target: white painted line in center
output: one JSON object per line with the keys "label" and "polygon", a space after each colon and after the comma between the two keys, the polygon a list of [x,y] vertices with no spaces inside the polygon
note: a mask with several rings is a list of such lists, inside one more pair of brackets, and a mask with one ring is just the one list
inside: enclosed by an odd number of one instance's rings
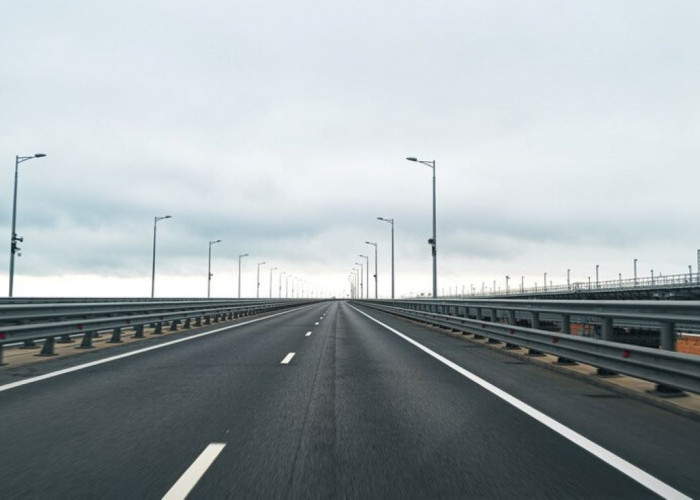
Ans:
{"label": "white painted line in center", "polygon": [[281,364],[289,364],[292,359],[295,355],[295,353],[294,352],[290,352],[281,362]]}
{"label": "white painted line in center", "polygon": [[350,305],[351,308],[400,337],[465,377],[544,425],[571,442],[577,445],[645,487],[664,498],[685,499],[691,500],[686,495],[629,462],[590,440],[577,432],[485,380],[419,343],[406,335],[380,321],[360,310]]}
{"label": "white painted line in center", "polygon": [[164,500],[184,500],[214,461],[226,445],[225,443],[211,443],[206,448],[164,496],[161,498]]}
{"label": "white painted line in center", "polygon": [[312,331],[308,331],[305,335],[306,337],[307,335],[307,337],[312,335]]}

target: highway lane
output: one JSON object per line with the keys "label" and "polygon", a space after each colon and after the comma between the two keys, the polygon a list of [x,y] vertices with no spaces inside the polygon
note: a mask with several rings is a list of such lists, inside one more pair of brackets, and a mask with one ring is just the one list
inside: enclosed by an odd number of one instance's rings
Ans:
{"label": "highway lane", "polygon": [[[328,302],[306,307],[280,316],[10,390],[0,393],[0,480],[4,496],[44,498],[162,498],[210,443],[224,444],[191,492],[191,498],[260,497],[590,497],[642,498],[655,496],[647,489],[343,303]],[[700,497],[700,490],[693,466],[699,450],[700,424],[624,398],[599,397],[604,391],[528,365],[513,364],[510,358],[369,309],[368,313],[503,388],[687,494]],[[287,365],[281,362],[295,353]]]}

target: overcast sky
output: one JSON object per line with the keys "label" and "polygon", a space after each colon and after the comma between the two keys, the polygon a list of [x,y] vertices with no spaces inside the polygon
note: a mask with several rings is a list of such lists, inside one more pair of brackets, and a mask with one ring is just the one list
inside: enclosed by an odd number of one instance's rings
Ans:
{"label": "overcast sky", "polygon": [[[639,258],[639,275],[696,272],[696,252],[700,245],[700,173],[700,3],[694,0],[454,0],[349,1],[253,0],[152,1],[5,0],[0,19],[0,169],[0,234],[10,237],[14,155],[48,154],[20,165],[17,232],[26,239],[16,263],[15,296],[149,296],[154,216],[174,216],[158,224],[157,296],[205,297],[208,240],[224,240],[213,247],[212,297],[231,297],[237,294],[238,254],[251,253],[243,262],[243,296],[256,296],[256,264],[263,261],[261,295],[268,296],[271,266],[276,296],[279,270],[305,281],[304,290],[339,295],[347,292],[350,269],[374,252],[365,240],[379,242],[379,295],[390,294],[390,227],[376,216],[396,218],[396,284],[398,296],[431,290],[431,169],[405,160],[406,155],[437,162],[438,290],[504,286],[506,274],[530,287],[547,273],[552,282],[586,281],[600,264],[600,280],[632,277],[633,258]],[[0,256],[0,294],[7,291],[10,241]]]}

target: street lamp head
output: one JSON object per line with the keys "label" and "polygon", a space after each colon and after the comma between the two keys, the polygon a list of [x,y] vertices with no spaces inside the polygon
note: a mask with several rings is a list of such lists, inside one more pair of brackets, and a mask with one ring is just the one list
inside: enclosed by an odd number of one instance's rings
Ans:
{"label": "street lamp head", "polygon": [[249,256],[249,254],[247,253],[243,254],[240,254],[239,257],[240,258]]}
{"label": "street lamp head", "polygon": [[167,215],[162,218],[164,219],[168,219],[173,217],[171,215]]}
{"label": "street lamp head", "polygon": [[416,162],[419,160],[415,157],[406,157],[406,160]]}
{"label": "street lamp head", "polygon": [[263,261],[264,262],[259,262],[258,265],[263,265],[267,263]]}
{"label": "street lamp head", "polygon": [[33,156],[36,158],[46,157],[47,155],[43,153],[38,153]]}

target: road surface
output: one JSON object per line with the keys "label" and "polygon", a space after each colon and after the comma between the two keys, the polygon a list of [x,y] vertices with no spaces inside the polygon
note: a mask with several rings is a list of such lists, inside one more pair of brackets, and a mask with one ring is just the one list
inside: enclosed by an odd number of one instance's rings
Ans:
{"label": "road surface", "polygon": [[329,301],[301,307],[263,319],[249,319],[69,358],[54,359],[24,368],[0,369],[0,496],[7,498],[199,498],[648,498],[688,496],[700,498],[700,422],[647,405],[401,319],[344,302]]}

